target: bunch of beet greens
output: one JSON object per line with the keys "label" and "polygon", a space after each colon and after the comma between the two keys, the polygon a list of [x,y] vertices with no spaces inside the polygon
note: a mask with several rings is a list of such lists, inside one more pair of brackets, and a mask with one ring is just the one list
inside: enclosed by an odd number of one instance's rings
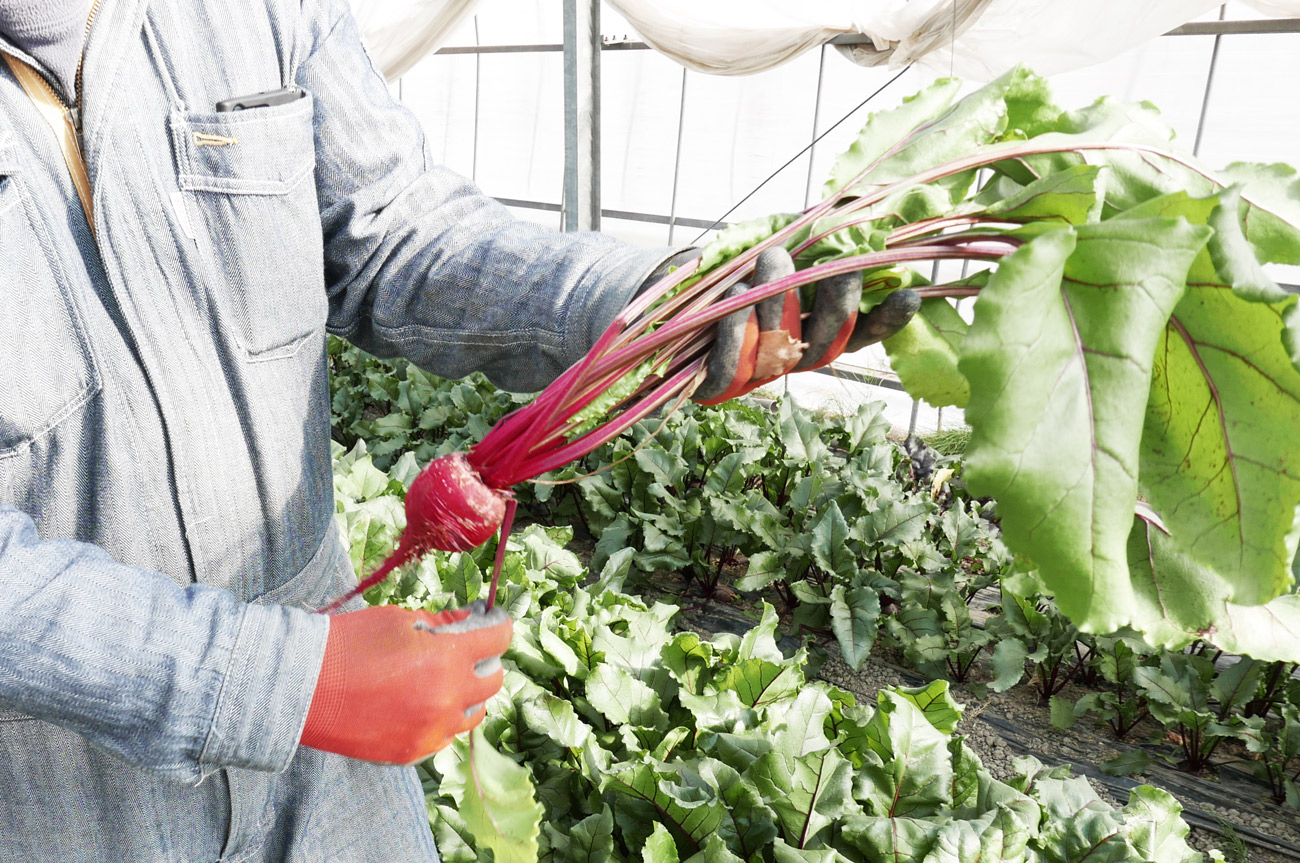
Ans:
{"label": "bunch of beet greens", "polygon": [[[406,496],[407,528],[394,555],[328,611],[429,550],[469,550],[501,530],[490,606],[515,506],[509,489],[584,456],[657,410],[681,405],[700,382],[717,321],[782,292],[798,291],[807,310],[820,280],[846,273],[863,273],[862,314],[896,290],[909,287],[923,298],[921,310],[905,330],[884,344],[911,396],[965,408],[973,433],[967,476],[1000,500],[1008,544],[1036,564],[1067,614],[1087,627],[1106,628],[1137,620],[1139,598],[1129,584],[1130,536],[1135,500],[1187,499],[1175,468],[1184,453],[1203,442],[1183,440],[1192,425],[1152,391],[1175,342],[1201,324],[1173,310],[1211,277],[1229,284],[1233,306],[1205,326],[1230,326],[1266,308],[1295,326],[1294,305],[1261,275],[1255,258],[1300,263],[1300,230],[1274,206],[1259,172],[1238,171],[1239,190],[1170,147],[1170,133],[1150,106],[1100,102],[1079,111],[1064,111],[1051,103],[1044,80],[1020,68],[959,99],[960,82],[942,79],[894,109],[873,115],[855,142],[836,162],[822,201],[800,213],[781,214],[726,228],[694,259],[643,291],[612,323],[587,354],[529,404],[505,417],[468,453],[439,457],[417,477]],[[772,247],[784,247],[797,265],[795,273],[728,298],[731,286],[751,283],[757,256]],[[1025,325],[1056,327],[1024,350],[1053,349],[1041,356],[1017,353],[1015,304],[1038,307]],[[1270,507],[1285,516],[1300,502],[1300,487],[1287,485]],[[1176,525],[1182,503],[1151,523],[1196,539],[1196,528]],[[975,323],[968,326],[948,300],[977,296]],[[1251,364],[1288,363],[1283,343],[1292,333]],[[965,261],[960,279],[939,280],[944,261]],[[1044,410],[1079,418],[1078,430],[1044,420]],[[997,400],[1010,391],[1025,394],[1023,411]],[[1236,542],[1240,549],[1278,543],[1271,536]],[[1272,576],[1255,600],[1275,596],[1281,583]],[[1283,371],[1269,364],[1268,380],[1291,387]],[[1264,578],[1242,561],[1239,582]],[[1239,509],[1255,492],[1242,486],[1235,494]],[[1215,396],[1230,390],[1226,380],[1208,383]],[[1191,346],[1219,335],[1182,339]],[[1244,377],[1231,392],[1255,385]],[[1225,474],[1210,465],[1210,482]]]}

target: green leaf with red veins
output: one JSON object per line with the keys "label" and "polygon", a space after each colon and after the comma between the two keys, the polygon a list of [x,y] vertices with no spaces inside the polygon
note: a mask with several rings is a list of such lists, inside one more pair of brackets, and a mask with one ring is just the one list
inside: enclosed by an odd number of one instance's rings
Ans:
{"label": "green leaf with red veins", "polygon": [[612,859],[619,859],[614,852],[614,821],[612,813],[608,806],[602,806],[600,811],[562,829],[548,822],[544,827],[553,852],[549,859],[564,863],[607,863]]}
{"label": "green leaf with red veins", "polygon": [[663,711],[659,694],[627,671],[614,665],[602,662],[586,680],[586,692],[589,702],[607,719],[616,725],[630,724],[641,727],[652,727],[662,731],[668,727],[668,716]]}
{"label": "green leaf with red veins", "polygon": [[1103,222],[1041,233],[1003,261],[976,302],[976,318],[964,342],[960,369],[972,386],[966,417],[973,429],[965,475],[973,494],[997,498],[1007,546],[1035,561],[1063,611],[1084,631],[1113,631],[1132,617],[1133,591],[1129,581],[1126,546],[1137,495],[1138,452],[1155,348],[1184,287],[1187,270],[1212,231],[1180,219],[1146,219]]}
{"label": "green leaf with red veins", "polygon": [[751,555],[748,559],[748,567],[745,575],[736,581],[735,586],[737,590],[744,592],[761,590],[776,581],[784,579],[785,571],[780,564],[779,558],[773,551],[765,550]]}
{"label": "green leaf with red veins", "polygon": [[953,697],[947,680],[936,680],[926,685],[918,687],[897,687],[893,690],[902,698],[911,702],[920,709],[930,723],[943,734],[954,734],[964,711],[963,706],[957,703]]}
{"label": "green leaf with red veins", "polygon": [[794,697],[805,683],[799,668],[786,664],[755,658],[732,663],[720,670],[714,682],[717,687],[725,692],[734,692],[743,704],[749,707],[760,708],[777,701]]}
{"label": "green leaf with red veins", "polygon": [[1159,863],[1180,863],[1195,856],[1195,851],[1185,842],[1189,832],[1188,824],[1180,818],[1184,808],[1173,796],[1162,790],[1148,786],[1140,786],[1130,791],[1130,801],[1123,811],[1127,817],[1124,829],[1126,836],[1141,860]]}
{"label": "green leaf with red veins", "polygon": [[[1238,222],[1238,197],[1235,191],[1207,199],[1192,199],[1181,193],[1150,201],[1136,212],[1178,214],[1216,229],[1212,242],[1195,259],[1189,271],[1187,292],[1175,308],[1157,346],[1141,451],[1141,492],[1185,554],[1217,574],[1223,585],[1214,594],[1240,605],[1259,605],[1290,588],[1295,549],[1286,542],[1300,498],[1300,450],[1283,430],[1300,428],[1300,372],[1284,344],[1297,341],[1292,322],[1298,299],[1277,287],[1261,270]],[[1202,629],[1214,625],[1215,616],[1191,622],[1175,608],[1171,613]],[[1174,596],[1172,602],[1198,603],[1198,598]]]}
{"label": "green leaf with red veins", "polygon": [[[1030,132],[1040,129],[1042,117],[1032,117],[1032,112],[1046,106],[1045,80],[1019,66],[953,104],[962,83],[954,79],[941,79],[892,110],[871,115],[855,143],[836,162],[825,188],[827,195],[842,189],[863,195],[874,186],[899,181],[940,164],[965,156],[1004,137],[1008,133],[1019,136],[1014,126],[1024,123],[1033,126]],[[951,188],[959,201],[974,172],[940,180],[936,185]],[[870,167],[866,177],[856,182],[851,182],[860,172]]]}
{"label": "green leaf with red veins", "polygon": [[770,725],[775,727],[769,734],[772,748],[796,757],[800,757],[830,748],[833,742],[826,737],[825,725],[833,707],[830,697],[820,688],[810,686],[801,690],[793,701],[771,707],[767,714]]}
{"label": "green leaf with red veins", "polygon": [[703,849],[707,837],[716,832],[721,821],[726,815],[725,808],[716,796],[701,788],[684,788],[673,784],[680,776],[672,765],[649,761],[629,761],[612,769],[600,778],[600,789],[612,806],[626,843],[635,847],[651,835],[650,825],[662,823],[668,827],[679,847],[688,858]]}
{"label": "green leaf with red veins", "polygon": [[896,818],[855,814],[845,819],[842,834],[845,841],[864,855],[864,859],[874,861],[921,861],[926,859],[934,846],[941,827],[938,821],[932,819],[904,817]]}
{"label": "green leaf with red veins", "polygon": [[931,501],[911,499],[905,500],[885,500],[858,519],[853,528],[853,535],[869,546],[880,545],[893,548],[922,539],[929,517],[935,508]]}
{"label": "green leaf with red veins", "polygon": [[823,831],[827,831],[835,821],[860,809],[852,796],[852,765],[836,748],[830,748],[798,756],[789,751],[775,750],[764,755],[747,770],[745,776],[757,787],[765,803],[775,811],[786,842],[798,848],[820,845]]}
{"label": "green leaf with red veins", "polygon": [[1200,638],[1225,651],[1268,661],[1300,661],[1300,595],[1286,594],[1261,605],[1242,605],[1230,601],[1230,585],[1217,573],[1195,562],[1159,527],[1141,518],[1135,518],[1129,544],[1129,558],[1136,598],[1134,625],[1142,629],[1152,646],[1178,650]]}
{"label": "green leaf with red veins", "polygon": [[838,192],[864,170],[881,160],[896,143],[904,140],[917,129],[949,109],[962,84],[954,79],[942,79],[902,102],[897,108],[871,114],[853,144],[835,160],[830,177],[824,188],[826,198]]}
{"label": "green leaf with red veins", "polygon": [[1108,804],[1101,800],[1083,776],[1064,779],[1048,777],[1038,779],[1028,793],[1044,807],[1042,836],[1045,853],[1043,859],[1052,863],[1069,863],[1086,860],[1090,863],[1125,863],[1137,859],[1125,835],[1124,824]]}
{"label": "green leaf with red veins", "polygon": [[837,503],[831,500],[812,527],[813,541],[811,550],[817,565],[826,572],[847,579],[857,574],[860,569],[857,555],[849,543],[852,533]]}
{"label": "green leaf with red veins", "polygon": [[1038,179],[1026,186],[1017,188],[998,201],[994,196],[1003,189],[999,184],[992,184],[976,198],[979,202],[993,198],[984,211],[989,215],[1016,222],[1025,222],[1043,219],[1077,225],[1100,220],[1104,186],[1104,168],[1081,163]]}

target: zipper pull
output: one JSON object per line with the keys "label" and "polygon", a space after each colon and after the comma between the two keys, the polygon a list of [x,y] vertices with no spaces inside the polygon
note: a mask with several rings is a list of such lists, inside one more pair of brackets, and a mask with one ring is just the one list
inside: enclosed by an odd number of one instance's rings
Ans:
{"label": "zipper pull", "polygon": [[78,149],[80,150],[84,149],[84,145],[81,122],[81,115],[79,107],[67,107],[66,112],[67,120],[75,136]]}

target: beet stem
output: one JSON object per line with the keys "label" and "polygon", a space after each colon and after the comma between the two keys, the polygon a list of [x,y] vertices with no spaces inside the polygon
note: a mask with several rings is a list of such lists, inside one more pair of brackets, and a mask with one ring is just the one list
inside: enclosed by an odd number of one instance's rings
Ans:
{"label": "beet stem", "polygon": [[381,581],[392,571],[408,562],[413,556],[413,549],[408,548],[403,541],[394,552],[388,556],[378,569],[361,581],[351,590],[322,607],[317,609],[315,613],[326,614],[333,614],[343,605]]}
{"label": "beet stem", "polygon": [[512,498],[506,501],[504,515],[499,530],[498,546],[496,550],[494,565],[486,606],[489,611],[494,607],[497,594],[499,579],[503,566],[507,542],[511,529],[517,505],[516,501]]}

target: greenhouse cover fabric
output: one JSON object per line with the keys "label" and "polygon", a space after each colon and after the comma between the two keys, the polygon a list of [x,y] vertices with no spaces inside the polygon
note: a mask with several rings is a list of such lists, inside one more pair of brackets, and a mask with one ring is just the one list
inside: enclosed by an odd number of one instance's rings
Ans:
{"label": "greenhouse cover fabric", "polygon": [[[870,44],[840,47],[841,52],[859,64],[901,66],[914,62],[967,78],[988,79],[1021,62],[1046,75],[1068,71],[1108,59],[1220,6],[1219,0],[969,0],[629,0],[606,0],[651,46],[689,68],[713,74],[744,75],[774,68],[838,35],[857,34],[870,38]],[[491,12],[492,0],[483,5],[477,0],[351,0],[372,57],[391,81],[439,46],[473,11]],[[1300,0],[1233,0],[1233,4],[1273,17],[1300,16]]]}
{"label": "greenhouse cover fabric", "polygon": [[352,9],[360,27],[367,52],[389,81],[396,80],[426,55],[437,50],[464,20],[479,7],[479,0],[350,0]]}

